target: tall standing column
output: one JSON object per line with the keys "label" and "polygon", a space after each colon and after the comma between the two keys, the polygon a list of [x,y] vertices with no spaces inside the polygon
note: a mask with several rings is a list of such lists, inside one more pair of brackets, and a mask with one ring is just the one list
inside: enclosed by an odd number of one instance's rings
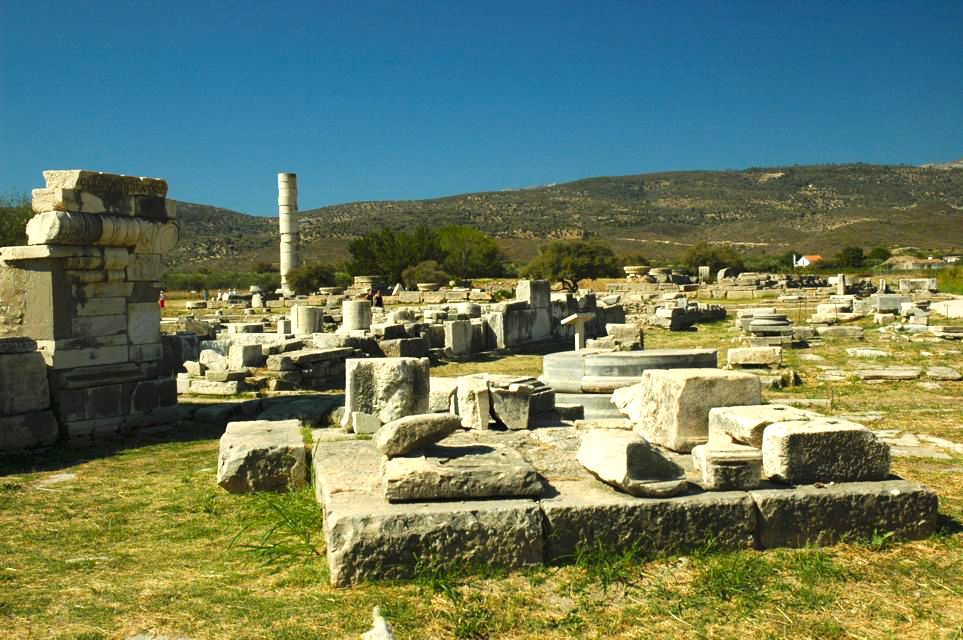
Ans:
{"label": "tall standing column", "polygon": [[300,264],[300,250],[297,193],[297,179],[295,173],[278,173],[278,197],[280,236],[280,268],[282,292],[286,295],[291,295],[292,291],[288,283],[288,275],[291,270],[297,268]]}

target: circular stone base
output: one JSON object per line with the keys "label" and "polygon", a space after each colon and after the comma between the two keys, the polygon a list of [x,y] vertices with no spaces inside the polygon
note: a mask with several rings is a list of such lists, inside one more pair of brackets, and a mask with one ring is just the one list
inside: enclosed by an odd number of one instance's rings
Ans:
{"label": "circular stone base", "polygon": [[598,349],[584,349],[586,350],[560,352],[546,355],[543,360],[543,374],[540,379],[559,393],[582,393],[590,389],[583,388],[583,378],[591,378],[593,389],[598,387],[599,378],[629,378],[641,376],[643,371],[650,369],[693,368],[717,368],[717,351],[713,349],[671,349],[632,351],[618,351]]}

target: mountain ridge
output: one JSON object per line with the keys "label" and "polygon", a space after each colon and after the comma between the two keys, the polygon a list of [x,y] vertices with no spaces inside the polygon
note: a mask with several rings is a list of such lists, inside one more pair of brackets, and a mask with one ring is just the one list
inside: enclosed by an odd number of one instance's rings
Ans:
{"label": "mountain ridge", "polygon": [[[511,257],[521,261],[533,255],[542,241],[599,235],[609,241],[618,252],[641,252],[655,259],[672,259],[695,241],[728,242],[763,252],[776,253],[791,249],[828,254],[844,246],[911,245],[951,249],[963,246],[963,170],[963,161],[936,166],[847,164],[749,168],[742,170],[674,171],[588,178],[531,188],[468,193],[421,200],[366,201],[326,206],[301,212],[302,243],[308,260],[347,258],[346,240],[382,227],[409,229],[418,225],[471,224],[496,237]],[[243,258],[277,262],[277,218],[254,216],[185,202],[178,206],[184,240],[172,256],[173,263],[201,264]]]}

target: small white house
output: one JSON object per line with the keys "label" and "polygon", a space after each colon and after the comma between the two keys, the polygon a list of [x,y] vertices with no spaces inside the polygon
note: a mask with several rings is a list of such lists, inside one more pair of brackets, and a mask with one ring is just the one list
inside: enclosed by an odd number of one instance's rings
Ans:
{"label": "small white house", "polygon": [[823,261],[823,257],[819,255],[803,255],[798,258],[795,263],[795,266],[800,267],[807,267],[811,266],[816,263]]}

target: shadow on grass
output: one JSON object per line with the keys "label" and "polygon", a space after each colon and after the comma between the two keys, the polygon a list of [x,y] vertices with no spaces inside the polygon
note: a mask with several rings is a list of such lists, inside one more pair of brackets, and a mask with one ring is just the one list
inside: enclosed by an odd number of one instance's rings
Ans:
{"label": "shadow on grass", "polygon": [[[190,420],[181,420],[152,427],[145,427],[90,443],[68,443],[62,439],[48,448],[0,455],[0,477],[16,474],[53,471],[72,467],[85,462],[114,455],[122,451],[161,444],[190,442],[217,439],[224,434],[225,423],[209,423]],[[181,403],[180,406],[196,409],[209,405]]]}

